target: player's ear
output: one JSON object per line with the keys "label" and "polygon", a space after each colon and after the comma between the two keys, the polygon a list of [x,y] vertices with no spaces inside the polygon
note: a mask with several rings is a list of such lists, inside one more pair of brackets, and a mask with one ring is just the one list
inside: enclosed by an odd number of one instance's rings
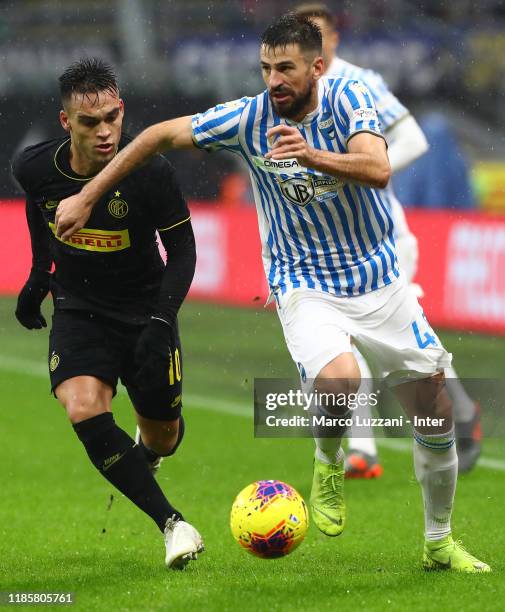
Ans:
{"label": "player's ear", "polygon": [[332,34],[332,45],[334,49],[334,52],[336,52],[340,42],[340,36],[338,31],[334,31]]}
{"label": "player's ear", "polygon": [[60,122],[63,128],[66,132],[70,132],[71,130],[70,122],[69,121],[68,116],[65,111],[65,110],[61,109],[59,114]]}
{"label": "player's ear", "polygon": [[324,74],[325,70],[323,58],[320,56],[315,58],[312,65],[313,76],[315,79],[319,79]]}

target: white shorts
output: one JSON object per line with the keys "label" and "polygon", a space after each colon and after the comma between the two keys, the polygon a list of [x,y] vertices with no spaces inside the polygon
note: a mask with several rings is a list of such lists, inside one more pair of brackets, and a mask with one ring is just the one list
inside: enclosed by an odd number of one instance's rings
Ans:
{"label": "white shorts", "polygon": [[288,348],[300,372],[302,380],[316,378],[323,367],[342,353],[351,352],[351,338],[367,360],[375,376],[386,377],[388,384],[394,385],[414,379],[425,378],[451,365],[452,356],[445,349],[427,321],[414,293],[402,276],[393,283],[361,296],[341,297],[310,289],[294,289],[283,295],[276,295],[277,308]]}

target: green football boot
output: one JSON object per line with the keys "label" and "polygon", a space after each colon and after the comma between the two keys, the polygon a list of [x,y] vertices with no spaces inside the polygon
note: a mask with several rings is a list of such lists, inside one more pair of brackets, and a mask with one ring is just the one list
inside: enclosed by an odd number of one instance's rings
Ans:
{"label": "green football boot", "polygon": [[340,535],[344,529],[345,521],[345,506],[343,494],[345,470],[343,460],[336,464],[327,464],[314,457],[313,479],[310,502],[312,517],[317,527],[326,535],[332,537]]}
{"label": "green football boot", "polygon": [[459,541],[454,541],[451,534],[442,539],[437,541],[425,541],[423,557],[423,566],[425,570],[449,570],[470,573],[482,573],[491,571],[490,566],[476,558],[466,551]]}

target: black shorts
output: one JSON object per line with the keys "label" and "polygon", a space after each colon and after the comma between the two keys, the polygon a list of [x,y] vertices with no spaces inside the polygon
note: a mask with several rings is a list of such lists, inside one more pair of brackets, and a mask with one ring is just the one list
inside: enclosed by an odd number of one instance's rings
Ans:
{"label": "black shorts", "polygon": [[182,407],[182,354],[179,335],[177,330],[177,346],[167,378],[157,389],[141,390],[134,383],[137,370],[134,357],[137,339],[144,327],[136,325],[130,325],[84,311],[56,310],[53,315],[49,344],[49,366],[52,392],[64,381],[70,378],[84,375],[97,377],[109,384],[115,394],[119,378],[126,389],[136,411],[142,416],[149,419],[171,421],[180,418]]}

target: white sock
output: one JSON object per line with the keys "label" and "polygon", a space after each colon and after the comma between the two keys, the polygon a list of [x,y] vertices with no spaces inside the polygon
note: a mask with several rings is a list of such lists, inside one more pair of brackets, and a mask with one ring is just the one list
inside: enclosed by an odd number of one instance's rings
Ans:
{"label": "white sock", "polygon": [[[372,456],[377,456],[377,449],[372,428],[367,426],[357,426],[354,418],[353,424],[350,429],[349,434],[349,453],[359,451]],[[361,377],[361,383],[358,392],[360,394],[367,394],[369,397],[373,390],[372,373],[365,359],[356,347],[353,345],[352,350],[360,369]],[[352,413],[354,417],[359,415],[362,420],[372,418],[371,407],[367,404],[363,405],[359,405]]]}
{"label": "white sock", "polygon": [[416,477],[421,486],[424,504],[425,532],[426,540],[435,541],[443,538],[451,533],[451,527],[450,523],[457,480],[458,461],[454,439],[454,428],[449,433],[434,435],[423,435],[414,430],[414,464]]}
{"label": "white sock", "polygon": [[454,420],[460,422],[468,422],[474,417],[476,409],[475,406],[475,402],[470,398],[456,372],[452,367],[445,368],[446,386],[447,391],[452,401],[453,406]]}

